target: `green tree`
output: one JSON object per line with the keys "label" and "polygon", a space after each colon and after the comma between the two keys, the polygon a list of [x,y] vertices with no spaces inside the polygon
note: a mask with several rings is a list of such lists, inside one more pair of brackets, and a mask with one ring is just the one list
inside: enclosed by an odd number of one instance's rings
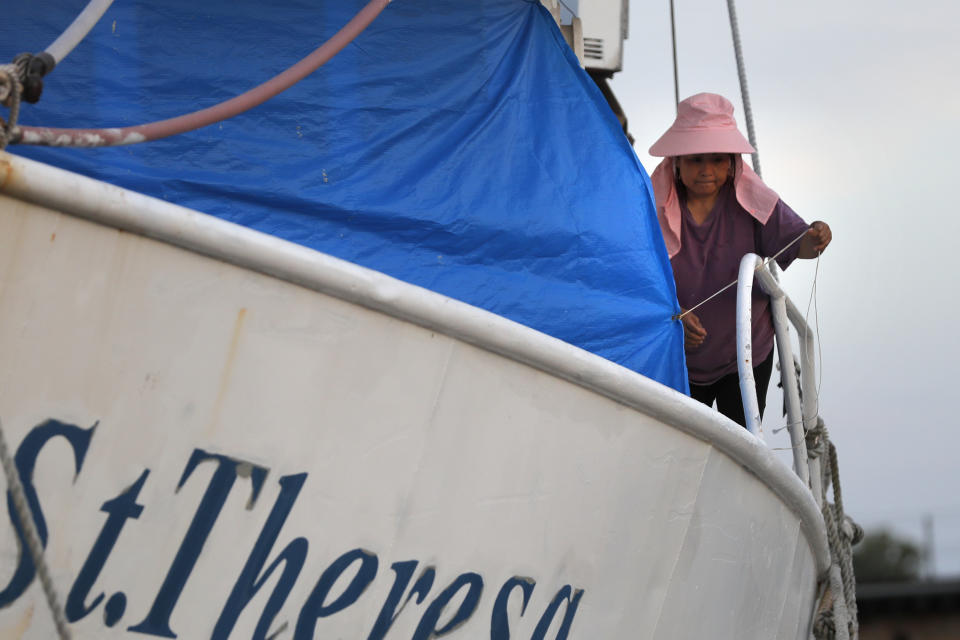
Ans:
{"label": "green tree", "polygon": [[908,581],[918,579],[922,553],[917,545],[886,530],[866,533],[861,542],[854,548],[854,572],[858,583]]}

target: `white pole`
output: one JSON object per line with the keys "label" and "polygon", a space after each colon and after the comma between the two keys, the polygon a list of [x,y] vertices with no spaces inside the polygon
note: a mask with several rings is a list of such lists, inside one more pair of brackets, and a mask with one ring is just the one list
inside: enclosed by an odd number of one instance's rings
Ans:
{"label": "white pole", "polygon": [[[796,305],[788,298],[771,272],[766,269],[760,269],[757,274],[760,285],[771,298],[771,306],[775,330],[777,335],[777,348],[780,355],[781,377],[788,414],[788,428],[790,435],[796,473],[810,486],[819,507],[822,494],[821,469],[819,459],[808,459],[805,434],[817,424],[817,393],[815,381],[815,362],[813,358],[813,334]],[[793,371],[794,364],[787,323],[788,319],[798,331],[801,354],[801,376],[802,402]]]}
{"label": "white pole", "polygon": [[743,257],[740,264],[737,293],[737,315],[736,320],[738,365],[741,394],[748,431],[761,438],[762,434],[759,406],[753,372],[754,367],[752,349],[752,289],[755,270],[762,258],[751,252]]}
{"label": "white pole", "polygon": [[[819,414],[819,403],[816,376],[816,364],[814,356],[814,334],[803,315],[793,302],[787,297],[787,314],[799,335],[801,355],[801,387],[803,392],[802,403],[804,426],[805,434],[817,426]],[[817,504],[822,507],[822,458],[811,458],[809,462],[810,476],[810,486]]]}
{"label": "white pole", "polygon": [[771,307],[779,357],[784,398],[787,412],[788,426],[795,470],[798,476],[809,486],[809,470],[799,388],[794,371],[794,361],[787,317],[785,299],[781,296],[771,298]]}

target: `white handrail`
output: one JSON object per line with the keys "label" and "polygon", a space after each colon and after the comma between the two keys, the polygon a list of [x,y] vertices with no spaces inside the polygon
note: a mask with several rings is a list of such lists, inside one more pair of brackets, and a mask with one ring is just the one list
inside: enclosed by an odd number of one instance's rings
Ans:
{"label": "white handrail", "polygon": [[[760,268],[756,274],[762,289],[770,295],[771,311],[775,333],[781,373],[781,378],[794,463],[794,468],[798,476],[808,485],[810,480],[805,437],[806,430],[800,390],[794,371],[795,364],[789,330],[787,307],[787,298],[767,268]],[[801,371],[805,368],[801,362]]]}
{"label": "white handrail", "polygon": [[754,254],[747,254],[741,260],[738,279],[737,298],[737,314],[736,318],[738,366],[740,387],[747,430],[758,437],[762,436],[760,413],[753,372],[754,366],[752,354],[752,291],[754,274],[761,258]]}
{"label": "white handrail", "polygon": [[[792,348],[790,343],[787,319],[798,332],[800,355],[801,389],[796,392],[801,397],[799,418],[790,418],[788,427],[794,455],[795,467],[807,469],[808,475],[798,472],[799,476],[809,483],[819,507],[822,501],[820,458],[808,458],[805,434],[817,426],[819,411],[818,389],[816,382],[816,364],[814,356],[814,335],[804,316],[789,297],[783,292],[775,278],[766,268],[759,270],[757,276],[762,288],[770,295],[773,307],[773,318],[776,332],[778,325],[783,327],[785,349],[790,350],[790,366],[793,366]],[[796,388],[796,378],[790,375],[792,386]],[[778,350],[782,354],[780,338],[778,337]],[[781,354],[781,371],[784,371],[783,356]],[[806,465],[798,467],[802,460],[806,460]],[[796,406],[797,398],[791,400]]]}
{"label": "white handrail", "polygon": [[[771,308],[781,372],[781,376],[795,471],[802,481],[810,487],[819,506],[821,498],[819,459],[807,459],[806,432],[817,425],[818,405],[813,346],[813,333],[800,311],[781,288],[774,275],[757,254],[746,254],[741,261],[737,297],[737,344],[742,398],[750,432],[760,434],[760,420],[756,393],[752,372],[752,313],[751,304],[752,284],[755,275],[762,289],[771,297]],[[795,365],[788,324],[793,324],[799,334],[801,382],[800,387],[793,373]]]}

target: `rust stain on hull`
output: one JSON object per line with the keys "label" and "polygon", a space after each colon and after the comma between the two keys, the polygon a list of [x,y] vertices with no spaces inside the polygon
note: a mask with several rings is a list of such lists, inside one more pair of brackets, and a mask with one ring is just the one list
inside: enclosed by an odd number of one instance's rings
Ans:
{"label": "rust stain on hull", "polygon": [[13,625],[4,628],[0,628],[0,632],[3,638],[8,638],[12,640],[23,638],[25,634],[30,628],[34,612],[34,604],[30,603],[26,608],[22,615],[15,621]]}
{"label": "rust stain on hull", "polygon": [[14,171],[5,153],[0,152],[0,189],[5,191]]}
{"label": "rust stain on hull", "polygon": [[[3,237],[0,243],[3,249],[0,253],[0,304],[5,298],[8,286],[18,280],[19,276],[18,271],[23,268],[21,257],[22,252],[32,250],[25,247],[27,232],[27,224],[28,216],[16,212],[16,206],[11,210],[6,210],[6,203],[3,203],[4,207],[3,215],[0,221]],[[0,157],[0,166],[9,166],[4,161]]]}
{"label": "rust stain on hull", "polygon": [[241,308],[237,313],[224,367],[221,374],[219,387],[212,414],[208,433],[214,432],[218,426],[223,402],[230,384],[235,361],[247,314],[247,308]]}

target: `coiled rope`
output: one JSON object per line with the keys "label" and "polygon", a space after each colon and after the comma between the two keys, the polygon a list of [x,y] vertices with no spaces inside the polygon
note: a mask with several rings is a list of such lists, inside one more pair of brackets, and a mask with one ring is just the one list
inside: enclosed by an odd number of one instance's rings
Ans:
{"label": "coiled rope", "polygon": [[[813,625],[814,637],[818,640],[858,640],[859,634],[852,547],[863,538],[863,529],[844,513],[836,448],[831,441],[823,420],[818,418],[817,425],[806,434],[809,458],[813,459],[827,455],[826,464],[821,463],[822,489],[822,513],[826,527],[831,559],[828,584],[821,598]],[[831,486],[835,503],[830,504],[827,499],[827,491]]]}
{"label": "coiled rope", "polygon": [[1,420],[0,423],[0,457],[9,493],[12,498],[15,509],[15,513],[27,543],[27,548],[35,567],[60,640],[70,640],[71,635],[45,560],[43,547],[40,541],[36,525],[29,510],[20,477],[13,460],[10,455]]}

